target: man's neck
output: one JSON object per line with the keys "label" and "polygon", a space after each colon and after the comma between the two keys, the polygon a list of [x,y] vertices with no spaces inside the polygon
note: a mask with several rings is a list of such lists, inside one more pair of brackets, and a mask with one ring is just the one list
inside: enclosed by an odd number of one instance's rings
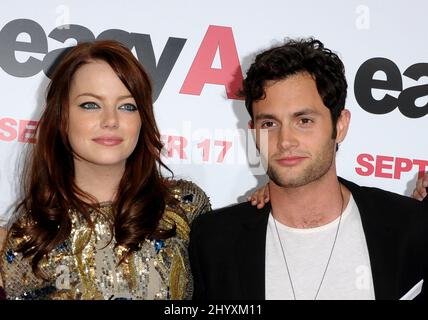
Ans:
{"label": "man's neck", "polygon": [[271,181],[269,185],[270,196],[273,216],[281,223],[294,228],[312,228],[324,225],[336,219],[346,207],[350,197],[350,192],[345,186],[340,184],[334,171],[325,175],[319,179],[303,186],[292,188],[284,188],[277,185]]}
{"label": "man's neck", "polygon": [[124,172],[124,165],[106,166],[94,165],[86,163],[80,163],[76,161],[75,164],[75,182],[80,189],[94,197],[98,203],[99,202],[113,201],[117,191],[119,184]]}

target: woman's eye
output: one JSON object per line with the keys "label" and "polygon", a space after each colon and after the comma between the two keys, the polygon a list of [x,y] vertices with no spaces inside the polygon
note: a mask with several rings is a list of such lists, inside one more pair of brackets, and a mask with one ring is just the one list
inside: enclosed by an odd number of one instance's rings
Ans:
{"label": "woman's eye", "polygon": [[135,105],[131,104],[125,104],[121,106],[120,107],[119,109],[127,111],[132,111],[130,112],[137,111],[137,107]]}
{"label": "woman's eye", "polygon": [[87,102],[83,103],[79,105],[81,108],[89,110],[94,109],[98,109],[99,107],[96,103],[92,102]]}

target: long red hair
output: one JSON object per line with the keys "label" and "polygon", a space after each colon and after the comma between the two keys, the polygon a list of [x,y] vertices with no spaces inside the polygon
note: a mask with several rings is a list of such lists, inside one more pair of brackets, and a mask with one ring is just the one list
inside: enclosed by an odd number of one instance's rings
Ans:
{"label": "long red hair", "polygon": [[23,198],[19,203],[16,211],[19,216],[26,215],[32,223],[23,225],[17,222],[12,226],[11,235],[17,237],[27,236],[19,249],[26,257],[32,256],[32,268],[35,273],[39,274],[38,262],[46,255],[70,236],[71,228],[70,209],[79,211],[86,220],[89,226],[93,227],[90,215],[91,210],[97,210],[95,202],[81,200],[95,198],[79,189],[74,180],[74,169],[73,154],[67,135],[69,94],[71,82],[74,74],[81,66],[95,60],[101,60],[108,63],[135,99],[142,124],[139,139],[135,149],[127,160],[124,174],[120,182],[116,198],[113,203],[114,221],[112,229],[117,244],[128,248],[128,253],[138,250],[140,244],[144,239],[165,238],[174,235],[174,230],[159,230],[158,225],[167,204],[174,205],[174,199],[171,195],[165,179],[161,175],[161,167],[168,169],[160,159],[162,145],[159,132],[155,120],[152,101],[152,88],[149,77],[141,65],[128,48],[116,41],[98,41],[89,43],[82,43],[68,50],[60,59],[54,70],[47,90],[46,105],[37,128],[37,142],[34,146],[24,173]]}

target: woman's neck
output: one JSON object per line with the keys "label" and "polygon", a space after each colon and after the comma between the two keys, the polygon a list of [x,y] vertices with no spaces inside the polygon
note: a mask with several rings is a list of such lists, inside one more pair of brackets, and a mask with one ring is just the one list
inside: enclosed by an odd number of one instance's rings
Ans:
{"label": "woman's neck", "polygon": [[82,190],[95,198],[98,203],[112,201],[114,200],[119,184],[125,169],[125,163],[112,166],[101,166],[78,160],[75,160],[75,184]]}

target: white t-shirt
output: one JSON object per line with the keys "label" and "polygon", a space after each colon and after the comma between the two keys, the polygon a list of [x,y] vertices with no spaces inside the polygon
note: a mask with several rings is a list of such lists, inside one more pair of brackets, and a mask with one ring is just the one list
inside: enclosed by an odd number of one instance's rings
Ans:
{"label": "white t-shirt", "polygon": [[[328,268],[318,294],[317,300],[333,300],[337,299],[350,300],[375,300],[373,283],[367,246],[358,208],[351,194],[348,205],[342,214],[342,218],[336,242]],[[330,223],[319,227],[306,229],[291,228],[276,221],[280,238],[282,242],[296,297],[299,300],[313,300],[320,284],[333,244],[339,220],[338,218]],[[266,243],[266,271],[265,275],[266,295],[266,300],[273,300],[294,299],[286,266],[272,215],[270,215],[268,223]]]}

